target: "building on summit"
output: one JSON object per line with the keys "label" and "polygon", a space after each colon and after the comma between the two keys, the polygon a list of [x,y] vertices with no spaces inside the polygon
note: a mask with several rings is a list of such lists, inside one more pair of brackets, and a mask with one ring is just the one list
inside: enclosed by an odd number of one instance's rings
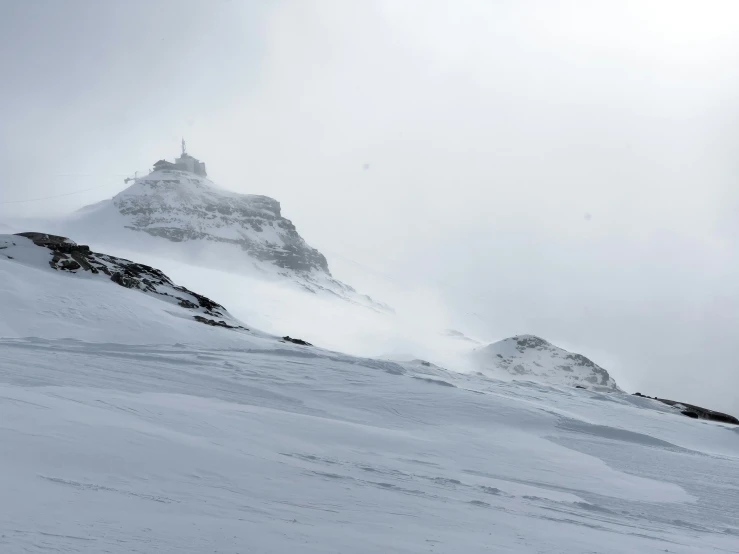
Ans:
{"label": "building on summit", "polygon": [[175,160],[176,169],[191,172],[204,177],[207,176],[204,163],[186,153],[186,144],[183,137],[181,145],[182,145],[182,152],[180,157]]}
{"label": "building on summit", "polygon": [[200,162],[199,160],[189,155],[186,151],[186,144],[184,138],[182,140],[182,152],[180,157],[176,159],[174,164],[163,159],[158,160],[153,166],[153,170],[174,170],[187,171],[203,177],[207,176],[204,162]]}
{"label": "building on summit", "polygon": [[159,160],[153,164],[153,167],[154,171],[167,169],[170,170],[176,169],[176,165],[163,159],[161,159]]}

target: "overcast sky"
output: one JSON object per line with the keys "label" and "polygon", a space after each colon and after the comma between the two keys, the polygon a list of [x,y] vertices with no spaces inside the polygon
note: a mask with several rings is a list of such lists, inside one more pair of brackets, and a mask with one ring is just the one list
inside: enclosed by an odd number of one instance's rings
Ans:
{"label": "overcast sky", "polygon": [[[210,177],[225,188],[276,197],[305,239],[335,260],[350,259],[401,283],[422,283],[438,288],[461,328],[489,340],[529,332],[587,354],[612,371],[623,387],[739,412],[739,110],[739,4],[733,1],[379,0],[110,0],[0,0],[0,217],[61,213],[111,196],[123,188],[123,178],[163,157],[174,158],[184,134],[190,153],[207,162]],[[24,202],[96,187],[88,193]]]}

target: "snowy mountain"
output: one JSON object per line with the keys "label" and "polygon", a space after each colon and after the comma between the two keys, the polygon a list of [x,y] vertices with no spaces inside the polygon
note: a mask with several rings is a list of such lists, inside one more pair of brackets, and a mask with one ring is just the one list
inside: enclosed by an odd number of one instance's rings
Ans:
{"label": "snowy mountain", "polygon": [[236,245],[247,255],[256,260],[270,263],[280,268],[296,271],[329,273],[327,261],[321,253],[307,245],[290,221],[282,216],[279,202],[266,196],[236,194],[217,188],[205,178],[185,171],[159,170],[137,180],[128,188],[115,196],[111,201],[112,206],[128,220],[126,228],[175,242],[202,240]]}
{"label": "snowy mountain", "polygon": [[143,251],[154,251],[236,271],[257,273],[267,278],[286,279],[311,292],[325,292],[380,310],[390,310],[387,306],[355,291],[352,287],[332,277],[325,256],[307,244],[290,220],[283,217],[279,201],[266,196],[237,194],[218,187],[203,175],[171,168],[154,170],[144,177],[135,179],[133,184],[112,198],[82,209],[58,228],[61,234],[80,237],[87,242],[95,240]]}
{"label": "snowy mountain", "polygon": [[[734,426],[688,418],[659,401],[621,393],[546,387],[533,382],[505,382],[480,374],[456,373],[425,360],[395,362],[347,355],[262,333],[236,320],[219,302],[229,305],[232,298],[206,297],[182,287],[153,266],[96,252],[57,235],[0,235],[0,534],[1,552],[145,552],[234,554],[248,552],[459,554],[559,552],[574,553],[724,553],[737,551],[739,496],[739,438]],[[518,337],[512,350],[523,358],[530,349],[544,358],[546,348],[529,337]]]}
{"label": "snowy mountain", "polygon": [[511,376],[521,379],[531,379],[551,384],[587,387],[615,391],[620,390],[615,381],[605,370],[581,354],[571,353],[555,346],[543,339],[532,335],[519,335],[489,345],[474,351],[471,356],[479,369],[497,375]]}

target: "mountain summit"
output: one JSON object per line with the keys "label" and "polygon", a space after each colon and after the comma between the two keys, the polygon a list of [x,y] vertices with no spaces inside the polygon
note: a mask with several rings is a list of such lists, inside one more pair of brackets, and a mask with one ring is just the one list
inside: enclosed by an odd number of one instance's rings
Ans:
{"label": "mountain summit", "polygon": [[571,353],[550,343],[542,338],[531,335],[518,335],[489,345],[474,351],[472,357],[480,369],[524,379],[528,378],[554,384],[606,389],[613,391],[620,390],[615,381],[608,372],[581,354]]}
{"label": "mountain summit", "polygon": [[158,169],[143,178],[135,180],[134,184],[114,197],[111,203],[126,220],[125,228],[175,242],[202,240],[238,246],[245,254],[256,260],[270,263],[278,267],[298,271],[316,271],[330,275],[326,258],[317,250],[309,246],[299,234],[292,222],[282,216],[279,202],[266,196],[237,194],[218,188],[204,176],[176,169]]}
{"label": "mountain summit", "polygon": [[192,259],[199,263],[242,271],[256,271],[261,276],[286,277],[311,292],[326,291],[348,300],[384,310],[389,308],[354,290],[332,276],[325,256],[306,243],[290,220],[283,216],[279,202],[267,196],[235,193],[221,188],[207,178],[204,163],[186,153],[183,142],[183,153],[174,163],[158,160],[148,175],[134,179],[130,186],[110,199],[82,209],[60,230],[69,235],[80,236],[87,240],[101,240],[130,247],[134,243],[145,248]]}

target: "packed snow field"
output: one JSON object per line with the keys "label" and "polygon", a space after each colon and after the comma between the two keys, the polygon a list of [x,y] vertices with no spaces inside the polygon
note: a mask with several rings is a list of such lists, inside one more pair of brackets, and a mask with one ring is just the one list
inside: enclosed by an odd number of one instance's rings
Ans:
{"label": "packed snow field", "polygon": [[739,427],[687,418],[652,399],[530,382],[505,382],[477,374],[456,373],[423,362],[397,362],[355,357],[314,347],[299,346],[253,330],[213,328],[196,321],[185,307],[111,281],[50,269],[46,250],[40,255],[0,257],[0,501],[0,552],[219,553],[579,553],[674,553],[739,552]]}
{"label": "packed snow field", "polygon": [[0,379],[0,479],[4,501],[0,505],[2,552],[216,552],[225,553],[530,552],[593,553],[626,552],[739,552],[739,447],[739,434],[727,426],[686,419],[639,398],[525,384],[501,383],[475,376],[422,374],[423,367],[362,360],[262,339],[251,339],[241,348],[210,349],[180,345],[139,345],[39,339],[3,339]]}

